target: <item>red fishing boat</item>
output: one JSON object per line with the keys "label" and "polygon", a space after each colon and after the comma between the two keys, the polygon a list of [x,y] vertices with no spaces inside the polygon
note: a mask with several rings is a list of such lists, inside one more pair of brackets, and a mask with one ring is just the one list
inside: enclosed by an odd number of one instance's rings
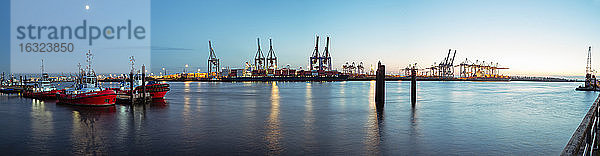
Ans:
{"label": "red fishing boat", "polygon": [[58,99],[59,99],[58,103],[87,106],[110,106],[115,104],[116,100],[116,94],[114,90],[104,90],[92,91],[92,90],[85,92],[87,91],[79,92],[81,93],[76,93],[76,91],[73,93],[66,89],[65,93],[59,95]]}
{"label": "red fishing boat", "polygon": [[[146,92],[150,93],[152,99],[164,99],[165,94],[170,90],[169,86],[171,85],[164,83],[159,83],[155,81],[150,81],[145,85],[146,89]],[[139,86],[135,87],[135,89],[137,92],[143,92],[143,86]]]}
{"label": "red fishing boat", "polygon": [[76,84],[71,88],[65,89],[63,93],[59,94],[58,98],[58,102],[68,104],[74,105],[89,106],[107,106],[114,105],[116,101],[116,92],[113,90],[102,88],[99,84],[95,73],[91,67],[91,53],[89,52],[87,53],[88,61],[87,59],[88,65],[86,72],[80,69],[80,74]]}
{"label": "red fishing boat", "polygon": [[[135,60],[132,55],[132,57],[130,57],[131,65],[131,71],[129,80],[130,80],[128,85],[126,82],[122,82],[120,88],[113,88],[113,90],[117,91],[118,94],[133,95],[132,90],[136,93],[143,93],[144,91],[144,86],[146,90],[146,93],[150,93],[151,99],[155,100],[160,99],[164,99],[164,97],[169,90],[170,92],[170,85],[165,83],[161,83],[154,81],[142,81],[146,79],[144,73],[140,74],[132,74],[136,71],[134,67],[134,62]],[[145,70],[144,65],[141,70]],[[130,89],[133,88],[135,89]]]}
{"label": "red fishing boat", "polygon": [[[151,81],[146,83],[145,88],[146,86],[146,92],[150,94],[151,98],[154,100],[160,99],[164,99],[164,98],[168,91],[170,91],[170,85],[165,83],[160,83],[155,81]],[[112,88],[112,90],[114,90],[119,94],[127,95],[131,95],[131,87],[124,82],[123,81],[120,88]],[[144,88],[145,87],[141,85],[141,81],[134,81],[134,86],[136,94],[137,93],[142,93]]]}

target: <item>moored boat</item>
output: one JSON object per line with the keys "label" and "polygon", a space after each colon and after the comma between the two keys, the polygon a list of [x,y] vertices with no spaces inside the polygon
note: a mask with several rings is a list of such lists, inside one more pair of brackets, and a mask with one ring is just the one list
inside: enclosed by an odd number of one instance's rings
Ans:
{"label": "moored boat", "polygon": [[[145,84],[146,90],[146,91],[151,97],[151,99],[155,100],[160,99],[164,99],[164,98],[168,91],[170,91],[170,85],[165,83],[162,83],[154,81],[150,81]],[[124,83],[123,82],[120,88],[112,88],[112,90],[116,90],[117,94],[124,95],[132,95],[130,87]],[[141,81],[134,81],[134,85],[135,91],[134,93],[142,93],[143,91],[144,87],[145,86],[141,85]]]}
{"label": "moored boat", "polygon": [[[151,95],[152,99],[164,99],[165,94],[170,90],[169,86],[171,85],[165,83],[161,83],[154,81],[150,81],[145,85],[146,89],[146,93],[147,92]],[[143,86],[139,86],[135,87],[135,89],[137,92],[143,92]]]}
{"label": "moored boat", "polygon": [[75,87],[65,89],[63,93],[59,94],[58,99],[60,103],[75,105],[88,106],[107,106],[114,105],[116,101],[116,92],[113,90],[104,88],[99,85],[95,72],[91,68],[91,54],[89,51],[86,55],[88,56],[88,66],[86,72],[80,69],[80,73],[79,78],[74,86]]}
{"label": "moored boat", "polygon": [[42,74],[40,78],[37,83],[34,84],[33,87],[28,88],[23,92],[23,96],[26,97],[41,99],[56,99],[58,94],[59,94],[63,91],[62,90],[58,90],[55,86],[52,85],[48,74],[44,72],[44,66],[43,61],[42,59],[41,72]]}
{"label": "moored boat", "polygon": [[56,99],[61,92],[62,94],[62,90],[51,90],[47,91],[25,91],[23,94],[24,97],[27,97],[39,99]]}
{"label": "moored boat", "polygon": [[[148,79],[145,76],[145,66],[142,66],[142,74],[133,74],[137,72],[134,67],[134,62],[135,60],[133,56],[130,57],[131,65],[131,72],[129,78],[129,82],[122,81],[120,88],[113,88],[118,94],[123,95],[133,96],[139,94],[143,94],[145,88],[145,93],[149,94],[150,99],[155,100],[163,99],[168,91],[170,91],[170,85],[168,84],[155,81],[144,81]],[[147,96],[141,96],[145,98]]]}
{"label": "moored boat", "polygon": [[58,101],[60,103],[75,105],[88,106],[110,106],[115,104],[116,100],[116,94],[114,90],[96,90],[92,89],[87,91],[81,90],[73,90],[75,91],[66,90],[64,94],[59,94]]}

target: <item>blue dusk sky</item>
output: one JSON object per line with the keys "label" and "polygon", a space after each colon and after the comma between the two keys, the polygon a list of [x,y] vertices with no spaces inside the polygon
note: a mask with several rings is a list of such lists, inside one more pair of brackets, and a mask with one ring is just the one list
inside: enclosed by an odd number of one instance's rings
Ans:
{"label": "blue dusk sky", "polygon": [[10,38],[10,5],[10,0],[0,0],[0,22],[0,35],[0,73],[3,72],[8,72],[10,69],[10,54],[9,50]]}
{"label": "blue dusk sky", "polygon": [[[217,56],[221,60],[222,67],[242,67],[244,63],[252,61],[257,49],[256,38],[261,38],[261,46],[264,53],[268,52],[268,39],[272,37],[275,51],[281,66],[289,64],[294,68],[307,67],[308,59],[314,48],[315,35],[321,36],[320,47],[322,51],[326,35],[331,37],[330,51],[333,58],[334,67],[340,69],[344,62],[364,62],[367,68],[381,59],[390,72],[397,72],[399,68],[415,63],[424,68],[441,61],[449,49],[457,49],[455,65],[467,59],[491,62],[498,62],[500,66],[510,67],[505,73],[516,75],[582,75],[585,71],[585,62],[588,45],[593,47],[594,69],[600,69],[600,53],[595,53],[600,46],[600,0],[491,0],[487,1],[471,0],[437,0],[415,1],[379,0],[369,1],[341,0],[337,1],[297,0],[284,1],[266,0],[249,1],[245,0],[216,0],[212,1],[184,0],[171,1],[163,0],[152,0],[151,5],[151,57],[152,71],[158,74],[163,66],[171,72],[181,71],[185,64],[189,64],[189,70],[207,71],[208,40],[212,41]],[[8,7],[9,0],[2,0],[0,15],[0,38],[1,62],[7,61],[9,24],[10,18]],[[6,63],[2,63],[0,69],[6,70]]]}

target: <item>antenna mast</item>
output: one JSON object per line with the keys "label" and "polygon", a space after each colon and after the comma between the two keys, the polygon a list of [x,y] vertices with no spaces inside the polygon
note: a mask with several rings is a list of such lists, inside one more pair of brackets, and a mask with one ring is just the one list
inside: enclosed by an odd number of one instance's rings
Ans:
{"label": "antenna mast", "polygon": [[87,50],[89,51],[86,53],[87,60],[85,61],[89,64],[88,65],[86,68],[88,69],[86,69],[89,75],[90,74],[92,73],[91,69],[92,71],[91,65],[92,67],[92,61],[93,53],[92,55],[91,50]]}
{"label": "antenna mast", "polygon": [[129,59],[130,59],[129,62],[130,60],[131,69],[131,73],[134,73],[135,69],[134,68],[135,59],[134,56],[130,56]]}

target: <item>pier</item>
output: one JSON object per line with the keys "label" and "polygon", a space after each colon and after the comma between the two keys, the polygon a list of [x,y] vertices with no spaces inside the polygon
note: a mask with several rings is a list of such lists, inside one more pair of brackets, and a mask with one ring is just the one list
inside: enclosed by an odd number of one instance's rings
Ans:
{"label": "pier", "polygon": [[600,118],[599,109],[600,109],[599,105],[600,95],[591,106],[589,110],[576,130],[569,141],[564,149],[561,154],[561,156],[586,155],[598,155],[599,147],[598,142],[599,144],[598,138],[599,139],[598,133],[599,129],[598,124],[600,124],[599,119]]}
{"label": "pier", "polygon": [[[130,104],[143,104],[150,103],[152,100],[150,93],[146,91],[146,84],[145,65],[142,65],[141,76],[142,77],[137,77],[142,80],[139,87],[143,88],[139,91],[135,85],[136,77],[134,73],[134,70],[131,71],[129,75],[129,83],[130,89],[129,93],[121,94],[117,96],[117,100],[121,103]],[[133,61],[132,63],[132,70],[133,68]]]}

